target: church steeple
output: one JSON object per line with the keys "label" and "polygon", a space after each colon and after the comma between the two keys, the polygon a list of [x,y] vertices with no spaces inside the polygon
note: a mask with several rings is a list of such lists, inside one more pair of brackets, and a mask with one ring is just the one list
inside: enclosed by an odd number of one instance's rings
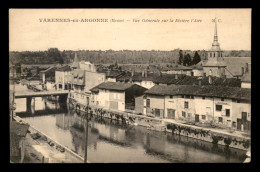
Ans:
{"label": "church steeple", "polygon": [[213,41],[211,50],[216,51],[221,51],[220,46],[218,41],[217,28],[217,18],[215,18],[215,25],[214,36],[214,40]]}

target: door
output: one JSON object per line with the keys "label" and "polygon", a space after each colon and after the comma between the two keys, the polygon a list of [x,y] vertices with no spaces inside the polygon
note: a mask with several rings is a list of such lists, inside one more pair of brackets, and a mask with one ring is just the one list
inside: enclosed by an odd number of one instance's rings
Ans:
{"label": "door", "polygon": [[155,109],[155,117],[160,117],[160,109]]}
{"label": "door", "polygon": [[175,109],[168,109],[168,119],[175,119]]}
{"label": "door", "polygon": [[199,122],[199,115],[197,114],[195,114],[195,122]]}
{"label": "door", "polygon": [[248,123],[249,124],[247,120],[247,112],[242,112],[242,120],[241,118],[242,122],[243,126],[244,126],[244,130],[248,130],[249,129],[248,125],[249,127]]}

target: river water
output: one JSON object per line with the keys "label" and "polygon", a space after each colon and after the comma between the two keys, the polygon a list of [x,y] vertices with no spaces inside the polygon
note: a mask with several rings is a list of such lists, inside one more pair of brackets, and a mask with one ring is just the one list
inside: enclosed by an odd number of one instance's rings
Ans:
{"label": "river water", "polygon": [[[87,160],[91,162],[117,162],[156,163],[171,163],[200,162],[210,163],[221,162],[243,162],[245,158],[245,151],[229,148],[228,149],[221,145],[215,146],[211,143],[190,138],[183,136],[173,135],[169,133],[160,132],[148,130],[144,127],[127,125],[121,123],[114,120],[97,118],[96,116],[88,117],[88,123],[85,114],[77,112],[69,105],[65,103],[59,103],[55,101],[50,101],[45,98],[38,97],[40,98],[35,98],[35,104],[32,100],[31,112],[26,110],[26,99],[15,99],[16,105],[16,114],[40,131],[41,131],[65,146],[69,148],[84,158],[85,152],[85,147],[87,147]],[[26,86],[16,85],[16,91],[26,91]],[[86,126],[88,126],[88,134],[86,137]],[[86,145],[86,139],[88,140]]]}

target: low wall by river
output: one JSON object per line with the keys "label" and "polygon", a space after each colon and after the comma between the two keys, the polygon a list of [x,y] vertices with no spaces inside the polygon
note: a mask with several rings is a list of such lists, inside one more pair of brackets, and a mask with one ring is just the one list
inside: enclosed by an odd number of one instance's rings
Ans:
{"label": "low wall by river", "polygon": [[[96,112],[96,107],[90,106],[93,115],[96,115],[115,120],[121,120],[119,121],[125,120],[129,124],[134,124],[150,128],[152,125],[154,129],[158,126],[156,130],[163,132],[172,132],[171,127],[175,129],[173,133],[185,136],[192,138],[210,142],[214,144],[225,145],[230,147],[239,149],[244,150],[250,150],[251,139],[232,134],[233,133],[227,133],[214,129],[204,128],[196,126],[174,122],[170,122],[163,119],[158,119],[141,115],[134,114],[122,112],[115,115],[117,113],[107,110],[109,109],[103,109],[103,112]],[[78,110],[86,114],[86,105],[81,104],[77,102],[73,99],[69,99],[68,103]],[[133,121],[129,123],[130,117]],[[117,115],[121,117],[117,118]],[[113,115],[110,114],[113,113]]]}

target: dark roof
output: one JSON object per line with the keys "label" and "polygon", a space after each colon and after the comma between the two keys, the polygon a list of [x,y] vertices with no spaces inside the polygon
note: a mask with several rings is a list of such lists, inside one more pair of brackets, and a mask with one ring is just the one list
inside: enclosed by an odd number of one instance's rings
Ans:
{"label": "dark roof", "polygon": [[218,86],[235,87],[241,87],[241,80],[236,78],[229,78],[217,77],[211,76],[212,80],[212,84],[209,83],[209,78],[210,76],[205,77],[193,76],[185,76],[184,78],[176,83],[178,85],[199,85],[199,78],[201,78],[201,85],[211,85]]}
{"label": "dark roof", "polygon": [[161,74],[161,76],[156,76],[158,77],[154,78],[154,83],[159,84],[166,84],[170,85],[171,84],[175,84],[182,80],[182,79],[186,77],[184,74]]}
{"label": "dark roof", "polygon": [[202,61],[198,63],[198,64],[190,66],[192,69],[203,70],[203,62]]}
{"label": "dark roof", "polygon": [[56,70],[57,71],[71,71],[73,69],[69,68],[71,67],[67,65],[62,67],[61,67]]}
{"label": "dark roof", "polygon": [[172,65],[171,65],[167,67],[168,66],[162,66],[158,68],[162,71],[173,71],[188,70],[192,70],[192,68],[191,67],[183,66],[178,64],[174,64]]}
{"label": "dark roof", "polygon": [[104,82],[96,86],[89,90],[92,91],[98,91],[100,89],[113,90],[120,91],[124,91],[129,88],[136,84],[129,83],[115,82]]}
{"label": "dark roof", "polygon": [[106,72],[106,77],[109,77],[116,78],[122,75],[123,74],[125,73],[120,71],[114,70],[110,70],[112,71],[109,70],[107,71]]}
{"label": "dark roof", "polygon": [[117,80],[117,81],[121,81],[128,82],[130,79],[131,77],[133,82],[149,81],[154,81],[154,79],[158,76],[160,75],[153,73],[151,73],[147,72],[147,77],[143,77],[142,74],[142,72],[134,72],[134,74],[135,75],[131,76],[132,73],[131,72],[127,72],[123,75],[118,77]]}
{"label": "dark roof", "polygon": [[56,68],[57,67],[50,67],[45,70],[41,70],[40,73],[45,73],[54,72]]}
{"label": "dark roof", "polygon": [[15,121],[12,121],[10,125],[10,132],[13,133],[14,133],[19,136],[24,137],[26,136],[28,128],[29,128],[29,125],[27,124],[21,124]]}
{"label": "dark roof", "polygon": [[145,90],[145,94],[159,95],[185,95],[204,96],[217,97],[230,98],[243,99],[250,100],[251,98],[251,89],[234,87],[230,87],[212,86],[209,85],[205,86],[184,85],[171,85],[167,86],[163,85],[155,85],[150,89],[146,91]]}

